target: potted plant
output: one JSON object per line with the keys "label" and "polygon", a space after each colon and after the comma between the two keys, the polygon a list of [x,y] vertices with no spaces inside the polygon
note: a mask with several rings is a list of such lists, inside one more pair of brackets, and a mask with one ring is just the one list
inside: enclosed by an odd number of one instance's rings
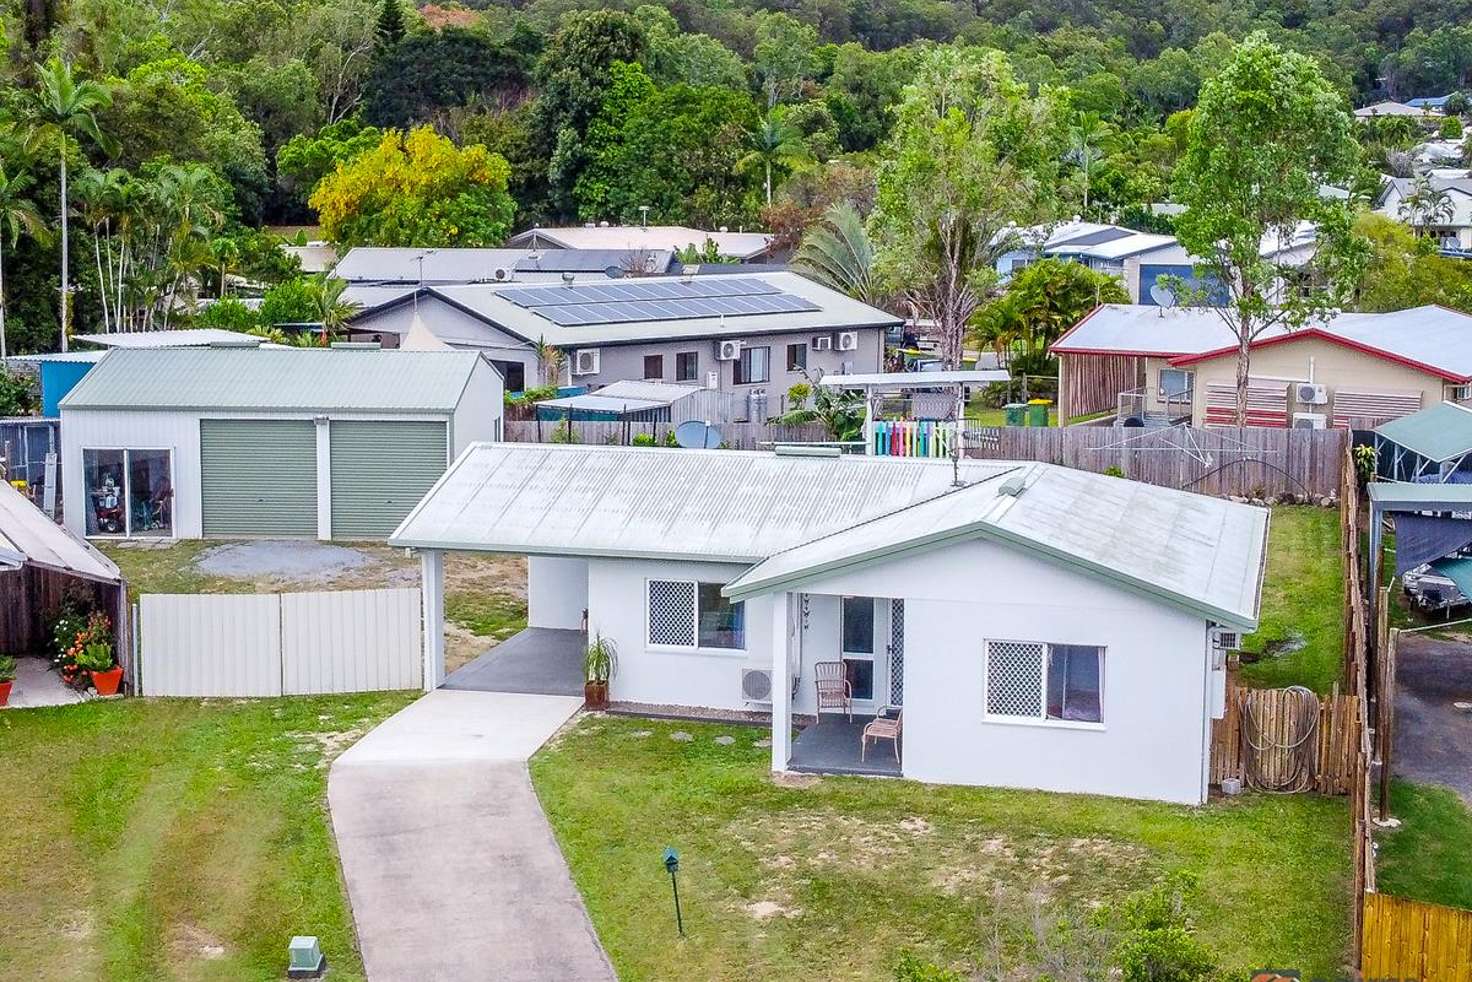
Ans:
{"label": "potted plant", "polygon": [[609,703],[608,692],[609,681],[617,669],[617,651],[615,643],[610,639],[604,638],[599,632],[587,648],[584,659],[585,689],[585,702],[588,709],[605,709]]}
{"label": "potted plant", "polygon": [[0,706],[6,706],[11,692],[13,682],[16,677],[16,662],[13,657],[0,655]]}
{"label": "potted plant", "polygon": [[123,671],[121,666],[115,665],[112,642],[104,637],[94,637],[85,644],[76,658],[77,666],[89,674],[93,685],[99,695],[108,696],[116,694],[121,683]]}

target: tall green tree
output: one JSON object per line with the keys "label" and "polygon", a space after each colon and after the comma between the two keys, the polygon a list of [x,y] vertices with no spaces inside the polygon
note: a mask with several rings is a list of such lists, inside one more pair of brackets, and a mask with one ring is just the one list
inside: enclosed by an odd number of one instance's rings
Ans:
{"label": "tall green tree", "polygon": [[1067,259],[1046,258],[1030,264],[1014,274],[1000,296],[981,307],[973,319],[973,336],[977,342],[991,348],[1012,367],[1014,375],[1049,375],[1047,352],[1049,346],[1100,303],[1129,303],[1129,296],[1117,276],[1092,269]]}
{"label": "tall green tree", "polygon": [[1056,207],[1057,167],[1065,141],[1065,105],[1060,92],[1045,86],[1032,95],[1027,84],[1017,79],[1005,54],[992,50],[944,45],[926,53],[897,110],[894,132],[883,150],[877,177],[876,204],[868,225],[877,246],[880,278],[938,326],[944,363],[959,367],[967,322],[996,279],[996,258],[1016,245],[1018,229],[1048,218]]}
{"label": "tall green tree", "polygon": [[793,258],[792,266],[805,276],[870,305],[878,305],[883,296],[875,270],[875,253],[864,226],[864,219],[849,201],[838,201],[827,208],[819,221],[806,231]]}
{"label": "tall green tree", "polygon": [[59,172],[60,286],[60,345],[63,352],[67,351],[70,331],[70,304],[69,249],[68,155],[82,137],[87,138],[107,152],[112,152],[113,142],[99,127],[97,113],[112,104],[108,88],[96,82],[76,78],[69,62],[53,57],[36,68],[37,82],[25,108],[30,128],[30,141],[34,146],[53,148],[57,155]]}
{"label": "tall green tree", "polygon": [[[1321,196],[1320,185],[1348,183],[1360,153],[1351,133],[1352,120],[1343,99],[1310,57],[1280,48],[1259,31],[1240,44],[1222,72],[1205,83],[1190,123],[1187,149],[1175,173],[1175,197],[1186,209],[1176,219],[1177,237],[1195,258],[1198,279],[1226,292],[1226,302],[1216,308],[1237,341],[1236,425],[1246,425],[1251,343],[1276,324],[1294,328],[1317,316],[1329,316],[1349,297],[1369,253],[1353,233],[1351,203]],[[1317,224],[1317,246],[1308,264],[1283,255],[1279,246],[1293,241],[1304,221]]]}
{"label": "tall green tree", "polygon": [[773,197],[773,169],[796,169],[813,162],[813,157],[797,129],[788,123],[782,113],[770,109],[753,130],[748,132],[749,150],[736,164],[737,173],[745,173],[760,167],[763,171],[765,204],[771,206]]}
{"label": "tall green tree", "polygon": [[382,0],[376,24],[376,35],[379,52],[387,51],[405,37],[405,27],[402,0]]}
{"label": "tall green tree", "polygon": [[45,236],[46,226],[35,204],[29,196],[34,184],[32,177],[22,171],[10,177],[0,166],[0,362],[8,356],[6,329],[6,307],[3,266],[5,244],[15,247],[23,233],[35,236]]}

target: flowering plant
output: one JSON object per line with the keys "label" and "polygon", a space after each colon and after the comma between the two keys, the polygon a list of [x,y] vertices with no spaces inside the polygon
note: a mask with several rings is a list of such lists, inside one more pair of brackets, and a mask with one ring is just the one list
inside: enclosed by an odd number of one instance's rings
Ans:
{"label": "flowering plant", "polygon": [[55,647],[52,663],[66,684],[80,688],[88,685],[88,671],[103,671],[111,667],[113,662],[110,619],[103,613],[95,611],[85,615],[74,610],[68,610],[59,617],[53,629],[53,643]]}

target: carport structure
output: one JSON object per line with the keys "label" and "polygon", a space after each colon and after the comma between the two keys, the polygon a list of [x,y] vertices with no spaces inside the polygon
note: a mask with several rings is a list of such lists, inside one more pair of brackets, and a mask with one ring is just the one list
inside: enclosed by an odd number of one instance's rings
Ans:
{"label": "carport structure", "polygon": [[[1396,576],[1428,563],[1435,563],[1472,543],[1472,484],[1408,482],[1373,482],[1367,487],[1371,510],[1369,563],[1370,603],[1370,623],[1376,623],[1383,538],[1383,519],[1389,515],[1396,529]],[[1472,597],[1472,563],[1462,559],[1441,569]]]}
{"label": "carport structure", "polygon": [[1444,483],[1472,479],[1472,473],[1462,469],[1472,458],[1472,409],[1453,402],[1442,402],[1412,414],[1384,423],[1374,429],[1373,445],[1377,453],[1377,470],[1381,477],[1394,481],[1434,481]]}

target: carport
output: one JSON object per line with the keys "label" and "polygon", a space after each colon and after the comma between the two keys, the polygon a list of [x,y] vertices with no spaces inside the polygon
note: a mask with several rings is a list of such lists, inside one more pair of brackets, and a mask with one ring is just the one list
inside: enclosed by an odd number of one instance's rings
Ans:
{"label": "carport", "polygon": [[1377,470],[1381,477],[1394,481],[1453,483],[1472,480],[1472,471],[1464,469],[1472,457],[1472,410],[1457,403],[1442,402],[1415,413],[1384,423],[1374,429],[1373,445],[1377,453]]}

